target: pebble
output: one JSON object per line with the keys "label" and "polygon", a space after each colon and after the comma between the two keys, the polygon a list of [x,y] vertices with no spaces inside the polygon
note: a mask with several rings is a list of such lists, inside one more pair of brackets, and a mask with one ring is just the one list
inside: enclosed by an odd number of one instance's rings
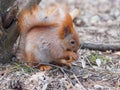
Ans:
{"label": "pebble", "polygon": [[113,21],[112,20],[108,20],[107,23],[107,25],[112,25],[113,23]]}
{"label": "pebble", "polygon": [[107,21],[111,18],[110,15],[106,14],[102,15],[101,16],[104,21]]}
{"label": "pebble", "polygon": [[100,21],[100,17],[98,15],[94,15],[96,16],[91,17],[90,23],[92,24],[96,24]]}
{"label": "pebble", "polygon": [[111,15],[117,18],[120,14],[120,10],[116,8],[113,8],[110,13],[110,15]]}

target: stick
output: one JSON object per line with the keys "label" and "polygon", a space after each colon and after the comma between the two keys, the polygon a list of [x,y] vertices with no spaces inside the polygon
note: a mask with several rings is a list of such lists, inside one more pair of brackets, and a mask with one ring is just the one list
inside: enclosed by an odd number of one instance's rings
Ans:
{"label": "stick", "polygon": [[84,42],[82,43],[81,44],[81,49],[86,49],[84,48],[88,49],[93,50],[105,51],[109,50],[114,51],[120,51],[120,44],[110,44],[96,43],[90,43]]}

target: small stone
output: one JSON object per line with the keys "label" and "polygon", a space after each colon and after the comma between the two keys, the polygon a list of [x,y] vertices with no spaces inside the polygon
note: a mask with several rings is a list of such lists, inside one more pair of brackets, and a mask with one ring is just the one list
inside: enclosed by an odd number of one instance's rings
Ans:
{"label": "small stone", "polygon": [[102,14],[102,18],[104,21],[108,21],[110,19],[110,15],[106,14],[104,14],[103,16]]}
{"label": "small stone", "polygon": [[108,20],[107,23],[108,25],[112,25],[113,23],[113,21],[112,20]]}
{"label": "small stone", "polygon": [[100,17],[98,15],[94,15],[96,16],[91,17],[90,23],[93,24],[95,24],[99,22],[100,21]]}
{"label": "small stone", "polygon": [[120,14],[120,12],[117,8],[113,8],[111,11],[110,15],[111,15],[117,18]]}

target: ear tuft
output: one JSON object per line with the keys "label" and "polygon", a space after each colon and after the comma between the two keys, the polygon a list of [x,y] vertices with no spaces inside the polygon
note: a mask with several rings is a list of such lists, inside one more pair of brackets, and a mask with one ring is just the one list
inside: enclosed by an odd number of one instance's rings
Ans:
{"label": "ear tuft", "polygon": [[64,29],[64,37],[68,36],[70,34],[70,30],[68,26],[65,26]]}

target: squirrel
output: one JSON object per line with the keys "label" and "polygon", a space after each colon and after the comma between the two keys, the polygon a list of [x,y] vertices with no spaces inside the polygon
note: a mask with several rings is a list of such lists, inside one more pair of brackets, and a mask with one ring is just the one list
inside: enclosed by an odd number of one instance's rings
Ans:
{"label": "squirrel", "polygon": [[[71,16],[67,11],[62,8],[58,7],[49,7],[48,9],[44,9],[39,6],[40,5],[36,5],[31,8],[22,10],[19,16],[18,17],[18,23],[20,35],[20,44],[19,49],[22,51],[23,59],[28,62],[30,66],[34,66],[39,63],[48,63],[54,62],[59,65],[65,65],[69,66],[71,63],[77,59],[78,59],[78,55],[77,52],[80,46],[79,37],[79,36],[74,27],[72,19],[75,18]],[[39,67],[40,70],[50,70],[51,68],[51,66],[42,64]]]}

